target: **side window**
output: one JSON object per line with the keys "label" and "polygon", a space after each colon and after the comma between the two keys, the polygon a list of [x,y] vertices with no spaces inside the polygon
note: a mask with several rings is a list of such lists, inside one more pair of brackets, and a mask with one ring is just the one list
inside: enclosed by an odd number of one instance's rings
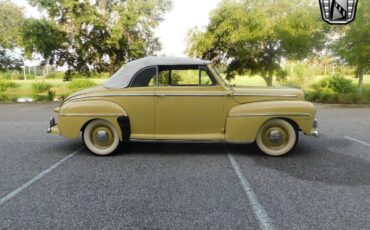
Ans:
{"label": "side window", "polygon": [[188,69],[186,70],[172,70],[171,73],[171,85],[176,86],[198,86],[199,84],[199,70],[197,69]]}
{"label": "side window", "polygon": [[170,75],[171,70],[165,69],[160,69],[158,75],[158,82],[159,86],[169,86],[170,84]]}
{"label": "side window", "polygon": [[205,67],[200,67],[200,84],[203,86],[209,86],[216,85],[216,81],[211,77],[209,72],[208,71]]}
{"label": "side window", "polygon": [[146,87],[155,86],[156,84],[155,85],[157,71],[156,67],[151,67],[143,70],[137,74],[136,75],[133,80],[130,87]]}
{"label": "side window", "polygon": [[159,66],[158,81],[160,86],[211,86],[217,84],[216,80],[211,76],[208,70],[205,66]]}

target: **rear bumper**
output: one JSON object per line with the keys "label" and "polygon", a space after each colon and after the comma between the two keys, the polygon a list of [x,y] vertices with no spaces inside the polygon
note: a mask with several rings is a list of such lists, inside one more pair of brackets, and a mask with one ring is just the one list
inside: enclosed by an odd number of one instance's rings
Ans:
{"label": "rear bumper", "polygon": [[59,135],[61,134],[59,129],[56,123],[54,118],[52,116],[49,120],[49,128],[47,129],[47,133],[50,134],[54,134]]}

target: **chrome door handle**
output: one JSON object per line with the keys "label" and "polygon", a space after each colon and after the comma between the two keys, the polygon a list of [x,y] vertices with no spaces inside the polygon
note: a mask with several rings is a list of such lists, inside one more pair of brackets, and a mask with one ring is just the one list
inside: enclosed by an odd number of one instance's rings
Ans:
{"label": "chrome door handle", "polygon": [[161,97],[165,97],[167,95],[163,94],[156,94],[156,96]]}

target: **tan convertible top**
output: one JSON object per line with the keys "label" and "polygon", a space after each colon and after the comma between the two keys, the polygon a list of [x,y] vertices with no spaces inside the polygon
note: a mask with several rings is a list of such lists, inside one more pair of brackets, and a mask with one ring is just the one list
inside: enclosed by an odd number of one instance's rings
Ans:
{"label": "tan convertible top", "polygon": [[104,83],[104,87],[114,89],[127,88],[135,74],[139,71],[147,67],[153,66],[170,65],[206,65],[212,62],[199,59],[188,58],[176,57],[146,57],[144,58],[138,59],[134,61],[129,62],[121,68],[109,79]]}

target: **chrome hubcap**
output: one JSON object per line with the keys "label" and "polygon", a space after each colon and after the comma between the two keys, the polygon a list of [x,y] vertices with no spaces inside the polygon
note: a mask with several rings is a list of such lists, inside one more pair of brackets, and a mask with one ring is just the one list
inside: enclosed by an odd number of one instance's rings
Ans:
{"label": "chrome hubcap", "polygon": [[266,129],[263,133],[263,141],[266,147],[273,149],[278,149],[283,148],[286,144],[288,140],[288,135],[286,131],[282,128],[280,127],[273,127]]}
{"label": "chrome hubcap", "polygon": [[95,136],[96,140],[102,143],[106,143],[109,139],[109,136],[107,132],[103,130],[98,130],[100,131],[97,131]]}
{"label": "chrome hubcap", "polygon": [[283,135],[281,131],[279,130],[273,130],[269,132],[268,135],[268,139],[270,142],[276,144],[274,143],[278,143],[282,141],[283,139]]}

